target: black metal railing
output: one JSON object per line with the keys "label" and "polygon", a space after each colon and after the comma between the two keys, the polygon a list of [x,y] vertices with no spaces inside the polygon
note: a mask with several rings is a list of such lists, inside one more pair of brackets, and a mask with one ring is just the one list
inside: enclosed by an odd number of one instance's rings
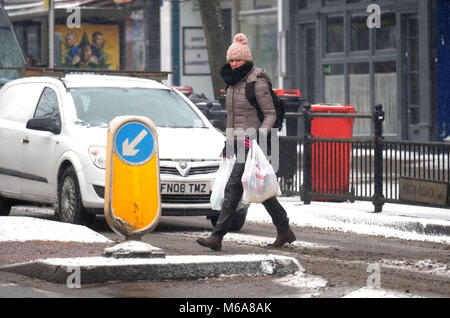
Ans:
{"label": "black metal railing", "polygon": [[[381,212],[383,203],[382,163],[382,126],[384,115],[381,105],[377,105],[373,114],[336,113],[315,113],[311,110],[311,106],[307,104],[304,108],[303,113],[305,135],[304,140],[304,154],[303,167],[304,179],[301,197],[305,204],[310,204],[312,199],[351,200],[372,200],[376,212]],[[372,119],[375,127],[375,136],[370,139],[351,139],[323,138],[313,137],[311,127],[313,118],[337,118],[360,119]],[[367,153],[374,154],[373,166],[371,158]]]}
{"label": "black metal railing", "polygon": [[[305,124],[303,171],[304,177],[303,188],[300,194],[305,204],[309,204],[312,199],[321,200],[361,200],[372,201],[376,212],[381,212],[384,202],[397,203],[413,203],[400,199],[400,181],[403,177],[423,181],[450,183],[450,144],[437,142],[388,141],[383,138],[382,126],[384,119],[384,112],[381,105],[377,105],[373,114],[325,114],[313,113],[307,104],[304,110],[303,117]],[[314,118],[357,118],[372,119],[374,126],[374,136],[364,139],[353,138],[347,139],[325,138],[315,138],[311,133],[311,122]],[[413,202],[418,205],[433,205],[433,203],[425,203]]]}
{"label": "black metal railing", "polygon": [[434,142],[393,141],[392,141],[383,141],[383,162],[384,168],[383,183],[384,187],[383,192],[386,202],[394,202],[401,201],[399,194],[400,188],[399,186],[400,178],[408,178],[439,182],[450,184],[450,144],[446,143]]}
{"label": "black metal railing", "polygon": [[[300,195],[302,201],[307,204],[314,200],[352,201],[371,201],[374,205],[375,212],[381,212],[384,202],[394,203],[421,204],[404,201],[400,197],[400,179],[405,178],[410,178],[450,184],[450,143],[434,142],[421,142],[390,140],[384,140],[382,128],[385,115],[381,105],[377,105],[373,113],[363,114],[359,113],[314,113],[311,109],[310,105],[306,104],[302,113],[286,113],[285,117],[292,120],[303,120],[304,136],[280,136],[279,183],[283,196]],[[328,118],[371,119],[374,126],[374,135],[363,138],[335,138],[331,136],[324,138],[318,138],[312,135],[311,126],[313,118]],[[296,169],[283,169],[283,165],[294,166]]]}

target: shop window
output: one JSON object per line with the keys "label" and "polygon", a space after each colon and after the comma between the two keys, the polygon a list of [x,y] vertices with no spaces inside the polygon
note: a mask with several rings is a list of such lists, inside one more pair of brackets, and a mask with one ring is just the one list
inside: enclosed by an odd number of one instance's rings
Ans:
{"label": "shop window", "polygon": [[343,0],[322,0],[322,6],[332,6],[341,5],[343,4]]}
{"label": "shop window", "polygon": [[383,130],[384,134],[389,135],[395,135],[397,122],[397,76],[396,61],[387,61],[385,62],[380,62],[374,63],[374,74],[375,105],[380,104],[382,105],[385,112],[385,118]]}
{"label": "shop window", "polygon": [[335,6],[349,4],[355,4],[360,3],[367,0],[322,0],[322,6]]}
{"label": "shop window", "polygon": [[23,52],[25,56],[38,62],[41,58],[41,28],[40,24],[16,24],[14,26],[15,32],[17,39],[21,46],[24,52]]}
{"label": "shop window", "polygon": [[326,103],[332,103],[345,104],[345,89],[344,68],[343,64],[331,64],[324,66],[324,87],[325,93],[324,95]]}
{"label": "shop window", "polygon": [[381,17],[381,28],[376,29],[376,50],[392,49],[396,49],[396,13],[384,13]]}
{"label": "shop window", "polygon": [[367,16],[352,16],[351,21],[351,28],[350,51],[360,51],[369,50],[369,29],[367,26]]}
{"label": "shop window", "polygon": [[317,74],[316,68],[317,62],[316,57],[317,53],[316,42],[316,33],[314,25],[310,26],[305,29],[306,58],[306,67],[307,75],[306,73],[307,79],[307,98],[309,102],[314,102],[316,95],[316,72]]}
{"label": "shop window", "polygon": [[308,1],[309,0],[298,0],[297,3],[297,7],[300,11],[301,10],[307,9]]}
{"label": "shop window", "polygon": [[277,0],[254,0],[254,9],[263,9],[268,8],[277,7]]}
{"label": "shop window", "polygon": [[138,10],[132,12],[131,16],[125,20],[126,40],[126,59],[127,69],[132,70],[143,70],[145,67],[145,35],[144,24],[143,17],[144,19],[144,14],[143,10]]}
{"label": "shop window", "polygon": [[278,87],[278,60],[277,31],[277,13],[266,14],[250,15],[241,17],[241,31],[248,36],[248,44],[252,52],[253,62],[258,66],[264,68],[271,78],[274,87]]}
{"label": "shop window", "polygon": [[325,30],[326,34],[325,33],[326,41],[326,53],[339,53],[344,51],[344,22],[344,16],[337,16],[335,17],[327,17],[325,22],[326,24]]}
{"label": "shop window", "polygon": [[404,37],[405,45],[403,54],[406,57],[403,70],[406,84],[404,98],[407,102],[409,114],[409,125],[415,125],[419,124],[421,120],[420,115],[420,85],[419,62],[418,33],[418,19],[416,15],[407,15],[404,19],[402,27],[402,34]]}
{"label": "shop window", "polygon": [[272,8],[276,8],[277,6],[278,0],[255,0],[249,1],[251,0],[247,0],[245,1],[240,1],[240,10],[242,11],[246,11],[263,9]]}
{"label": "shop window", "polygon": [[[369,63],[348,63],[349,81],[349,101],[354,107],[358,113],[371,113],[370,94],[370,74]],[[369,120],[363,119],[354,122],[354,134],[359,135],[365,135],[370,134],[371,125]]]}

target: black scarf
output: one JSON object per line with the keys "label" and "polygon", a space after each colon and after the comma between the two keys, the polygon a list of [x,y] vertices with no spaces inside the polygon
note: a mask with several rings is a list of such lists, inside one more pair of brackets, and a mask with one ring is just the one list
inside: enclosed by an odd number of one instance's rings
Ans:
{"label": "black scarf", "polygon": [[253,66],[253,62],[246,62],[244,65],[235,69],[232,69],[230,64],[229,63],[225,65],[221,68],[220,73],[226,84],[232,86],[239,82],[241,80],[252,70]]}

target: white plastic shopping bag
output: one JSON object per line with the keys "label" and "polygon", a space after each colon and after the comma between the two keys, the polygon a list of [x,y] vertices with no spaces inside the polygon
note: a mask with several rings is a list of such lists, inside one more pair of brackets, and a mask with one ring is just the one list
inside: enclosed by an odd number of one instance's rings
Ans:
{"label": "white plastic shopping bag", "polygon": [[244,190],[242,201],[250,203],[261,203],[273,197],[281,194],[281,192],[276,175],[270,163],[263,152],[254,139],[252,145],[246,160],[244,172],[241,180]]}
{"label": "white plastic shopping bag", "polygon": [[212,210],[221,210],[222,205],[224,198],[224,191],[229,178],[233,168],[236,160],[235,156],[232,158],[224,158],[218,170],[214,183],[211,195],[210,201]]}
{"label": "white plastic shopping bag", "polygon": [[[233,156],[233,158],[224,158],[218,170],[214,183],[212,190],[211,197],[210,196],[211,209],[214,210],[220,211],[224,200],[224,196],[225,188],[234,166],[236,162],[236,156]],[[236,211],[249,207],[249,203],[243,202],[242,197],[237,207]]]}

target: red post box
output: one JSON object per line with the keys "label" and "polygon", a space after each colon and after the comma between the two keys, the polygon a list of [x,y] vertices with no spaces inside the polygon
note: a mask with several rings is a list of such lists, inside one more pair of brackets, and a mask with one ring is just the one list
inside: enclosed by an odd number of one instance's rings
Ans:
{"label": "red post box", "polygon": [[[315,142],[312,146],[312,191],[323,194],[336,194],[340,195],[349,193],[349,180],[351,160],[351,143],[328,141],[326,142]],[[353,134],[353,118],[319,118],[312,119],[311,128],[312,137],[321,138],[328,138],[351,139]],[[356,112],[352,105],[328,104],[316,104],[311,106],[311,110],[315,113],[354,113]],[[318,198],[313,198],[313,200],[318,200]]]}

